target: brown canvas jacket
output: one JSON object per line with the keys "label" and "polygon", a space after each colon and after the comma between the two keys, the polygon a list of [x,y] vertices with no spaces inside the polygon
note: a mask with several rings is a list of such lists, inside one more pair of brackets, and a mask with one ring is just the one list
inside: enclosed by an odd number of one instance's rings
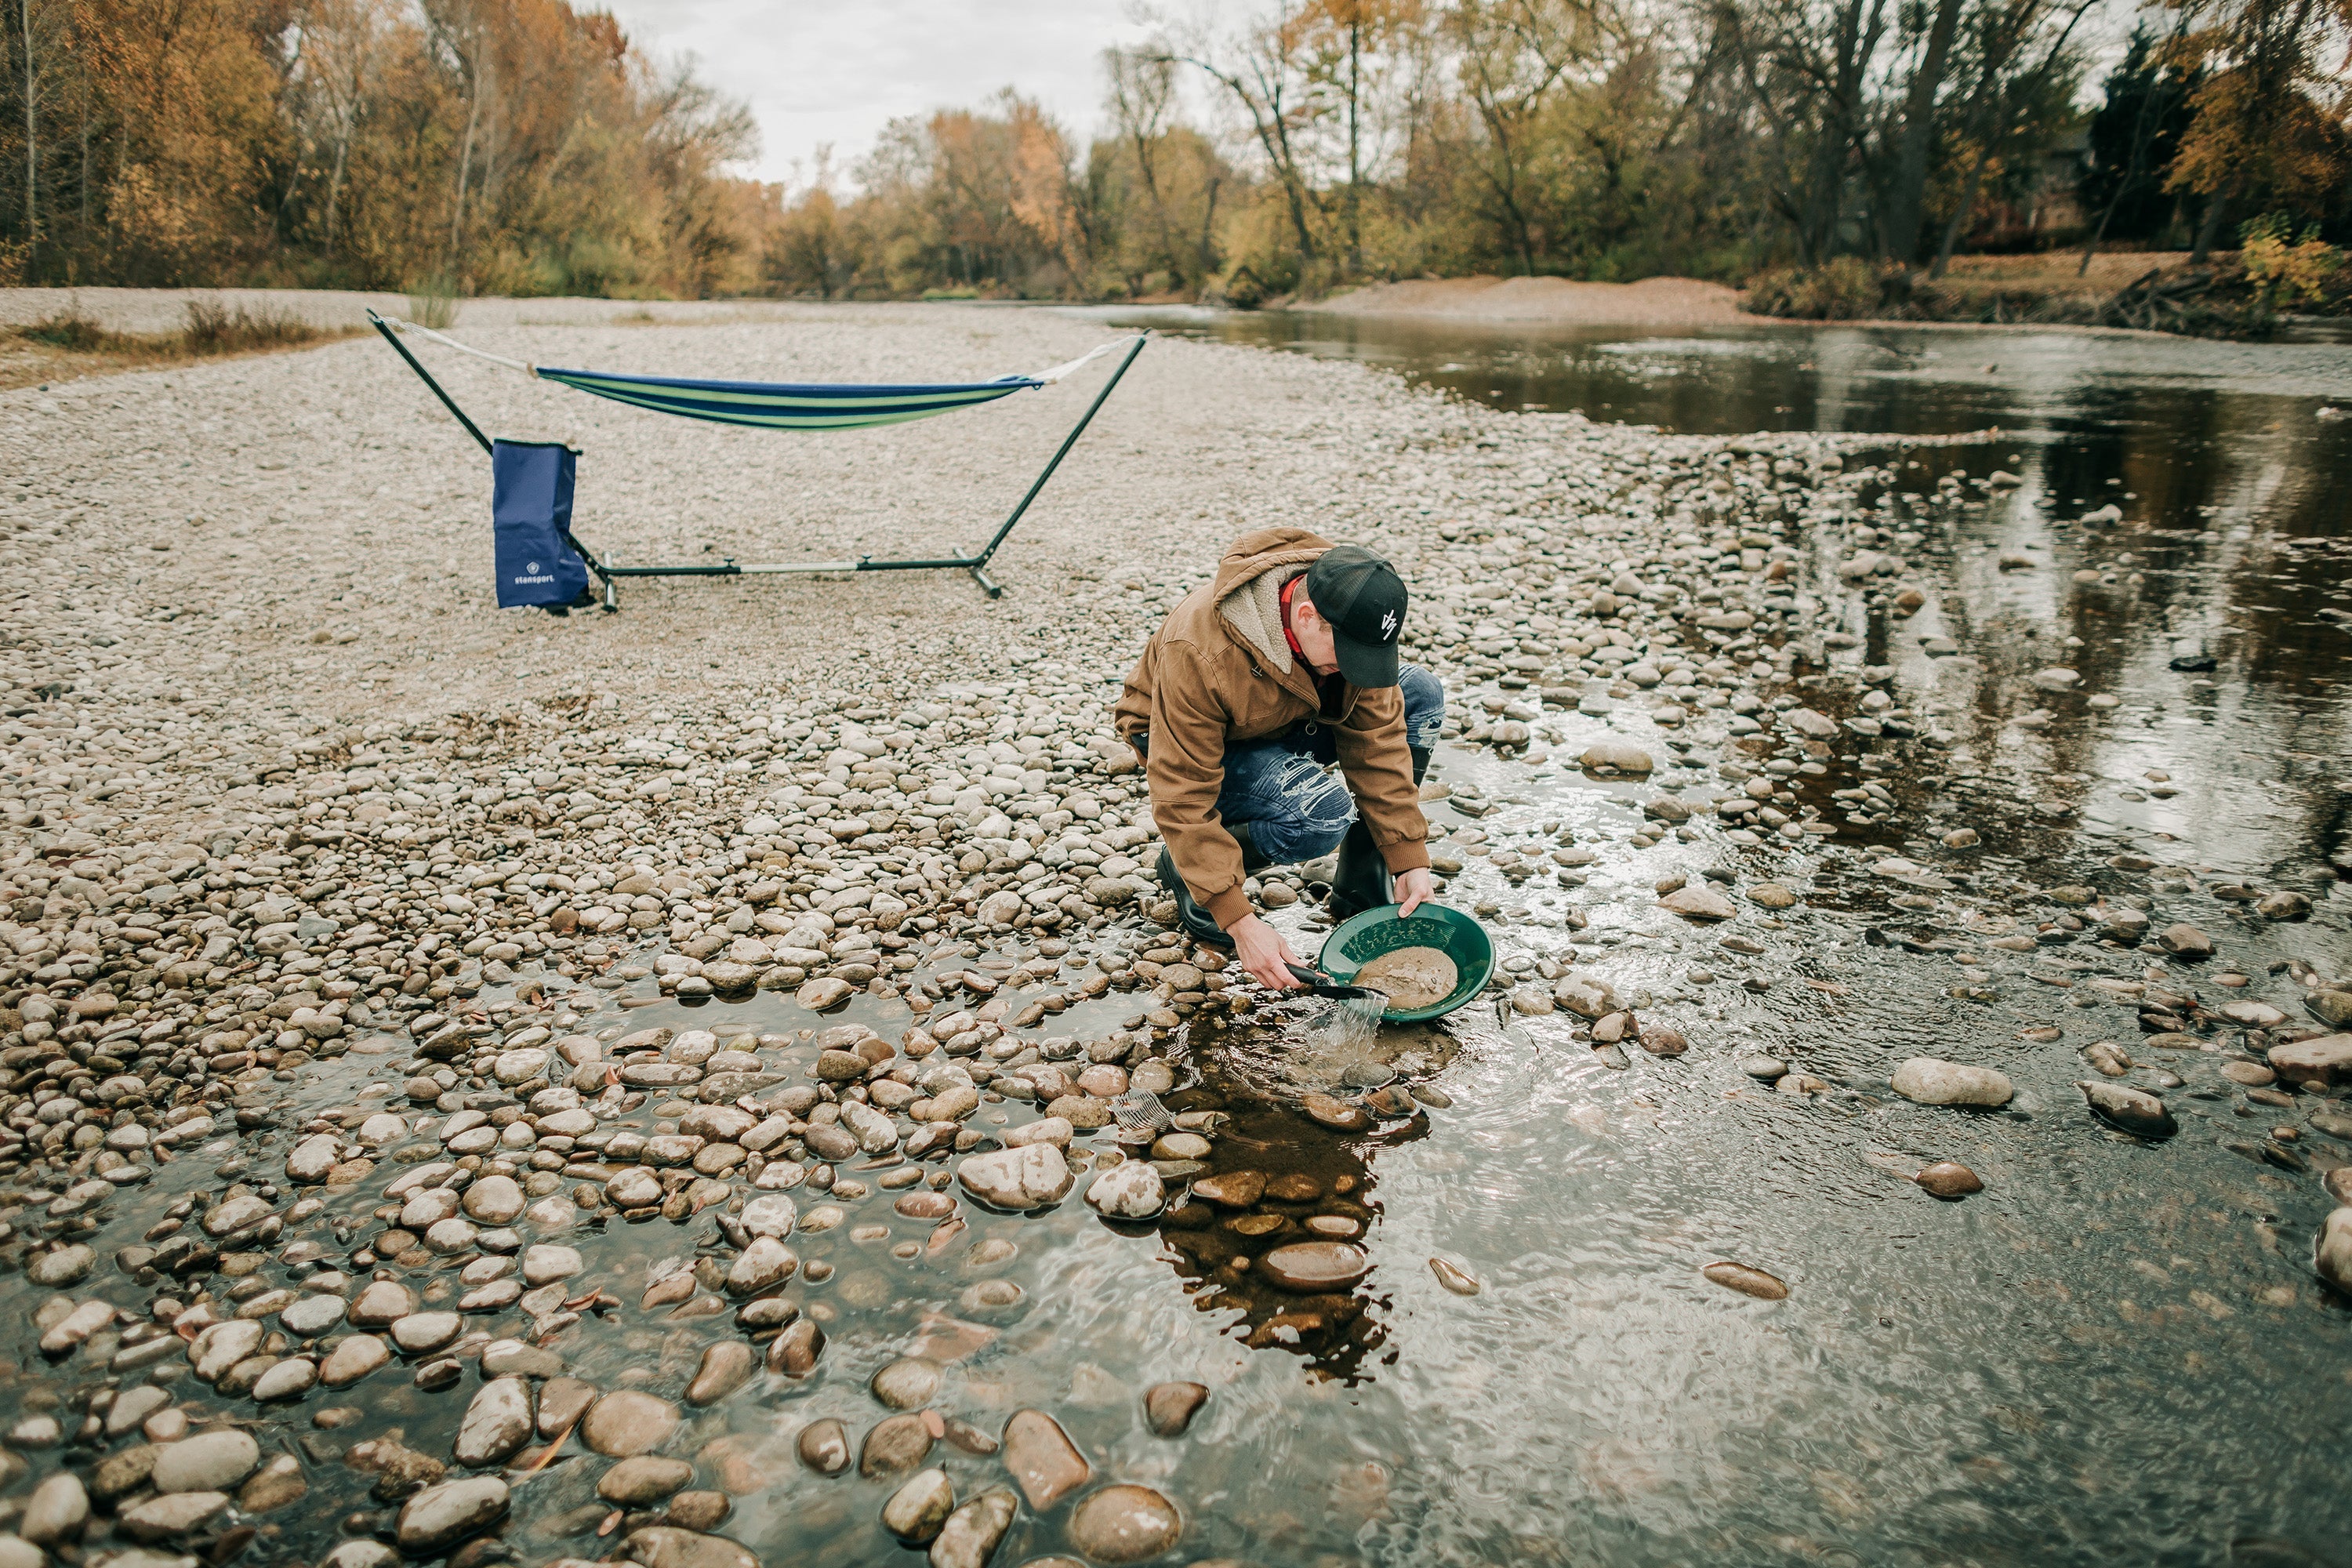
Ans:
{"label": "brown canvas jacket", "polygon": [[1155,822],[1195,900],[1226,929],[1253,911],[1244,891],[1241,849],[1216,813],[1227,744],[1274,738],[1309,720],[1332,726],[1339,764],[1373,839],[1393,873],[1427,866],[1426,826],[1412,776],[1401,689],[1343,688],[1337,718],[1323,716],[1312,670],[1295,658],[1285,675],[1222,612],[1226,598],[1268,571],[1305,568],[1332,543],[1305,530],[1284,527],[1255,531],[1235,541],[1213,581],[1183,599],[1146,645],[1114,709],[1116,729],[1130,741],[1148,731],[1146,773]]}

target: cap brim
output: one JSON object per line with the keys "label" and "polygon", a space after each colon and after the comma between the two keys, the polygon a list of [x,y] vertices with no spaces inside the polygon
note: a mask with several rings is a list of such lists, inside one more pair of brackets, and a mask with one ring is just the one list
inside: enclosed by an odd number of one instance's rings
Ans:
{"label": "cap brim", "polygon": [[1354,641],[1334,631],[1334,652],[1341,674],[1351,686],[1372,689],[1398,686],[1400,659],[1395,644],[1374,644]]}

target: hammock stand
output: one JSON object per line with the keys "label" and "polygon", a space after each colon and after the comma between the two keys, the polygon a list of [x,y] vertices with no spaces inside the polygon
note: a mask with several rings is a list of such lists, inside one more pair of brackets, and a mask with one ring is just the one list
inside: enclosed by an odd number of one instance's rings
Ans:
{"label": "hammock stand", "polygon": [[[903,422],[1045,384],[1116,346],[1109,343],[1072,363],[1037,376],[1010,376],[990,383],[922,386],[767,385],[609,375],[530,366],[487,353],[370,310],[369,321],[485,452],[491,454],[493,444],[401,340],[394,327],[407,327],[455,348],[580,390],[659,411],[729,423],[823,429]],[[564,535],[602,584],[602,608],[617,612],[617,580],[633,577],[728,577],[756,574],[848,573],[911,570],[964,570],[992,600],[1003,590],[985,571],[991,560],[1036,498],[1148,341],[1148,335],[1138,335],[1004,521],[977,552],[927,559],[877,560],[869,554],[847,560],[799,563],[740,563],[730,556],[716,565],[623,565],[586,546],[568,532]],[[730,417],[726,402],[747,395],[835,401],[850,414]],[[886,405],[898,411],[877,415],[854,412],[860,405]]]}

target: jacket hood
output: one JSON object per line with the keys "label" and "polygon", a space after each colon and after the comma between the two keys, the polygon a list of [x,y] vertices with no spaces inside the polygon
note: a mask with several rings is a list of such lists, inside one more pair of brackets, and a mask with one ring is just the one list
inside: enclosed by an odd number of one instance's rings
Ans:
{"label": "jacket hood", "polygon": [[1282,677],[1291,676],[1294,663],[1284,629],[1284,616],[1279,595],[1284,584],[1300,574],[1331,545],[1329,542],[1298,528],[1270,528],[1243,536],[1223,560],[1213,590],[1213,600],[1230,631],[1245,642]]}
{"label": "jacket hood", "polygon": [[1306,530],[1289,527],[1275,527],[1255,531],[1237,539],[1221,561],[1213,589],[1213,599],[1220,603],[1255,579],[1277,568],[1290,566],[1305,567],[1334,546],[1331,542]]}

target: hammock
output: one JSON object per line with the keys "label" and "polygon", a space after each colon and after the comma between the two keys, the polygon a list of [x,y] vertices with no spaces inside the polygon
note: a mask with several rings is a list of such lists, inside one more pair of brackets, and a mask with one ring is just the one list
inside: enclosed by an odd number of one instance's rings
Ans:
{"label": "hammock", "polygon": [[[954,568],[967,570],[992,598],[1003,592],[983,570],[1148,341],[1142,336],[1113,341],[1066,363],[1034,374],[981,382],[894,384],[758,383],[688,379],[538,366],[479,350],[424,326],[368,311],[375,329],[497,464],[502,448],[528,444],[492,443],[400,340],[397,332],[410,332],[461,353],[550,382],[649,411],[756,428],[820,431],[860,428],[904,423],[983,404],[1019,391],[1043,389],[1122,346],[1127,352],[1006,521],[981,551],[933,559],[877,561],[868,555],[846,561],[740,564],[727,557],[719,565],[625,566],[589,550],[570,535],[568,506],[559,534],[602,582],[604,608],[616,610],[615,579],[625,576],[729,576],[751,574],[854,572]],[[571,494],[570,468],[562,466],[562,493]],[[520,581],[541,581],[538,561]],[[560,615],[572,605],[550,603],[544,606]],[[593,593],[573,603],[593,602]]]}
{"label": "hammock", "polygon": [[1034,374],[1003,376],[989,382],[904,384],[780,384],[684,379],[540,366],[478,350],[430,329],[388,316],[380,321],[478,358],[583,392],[657,412],[746,426],[793,429],[845,429],[907,422],[989,402],[1017,391],[1039,389],[1060,380],[1119,345],[1118,342],[1102,345],[1079,358]]}

